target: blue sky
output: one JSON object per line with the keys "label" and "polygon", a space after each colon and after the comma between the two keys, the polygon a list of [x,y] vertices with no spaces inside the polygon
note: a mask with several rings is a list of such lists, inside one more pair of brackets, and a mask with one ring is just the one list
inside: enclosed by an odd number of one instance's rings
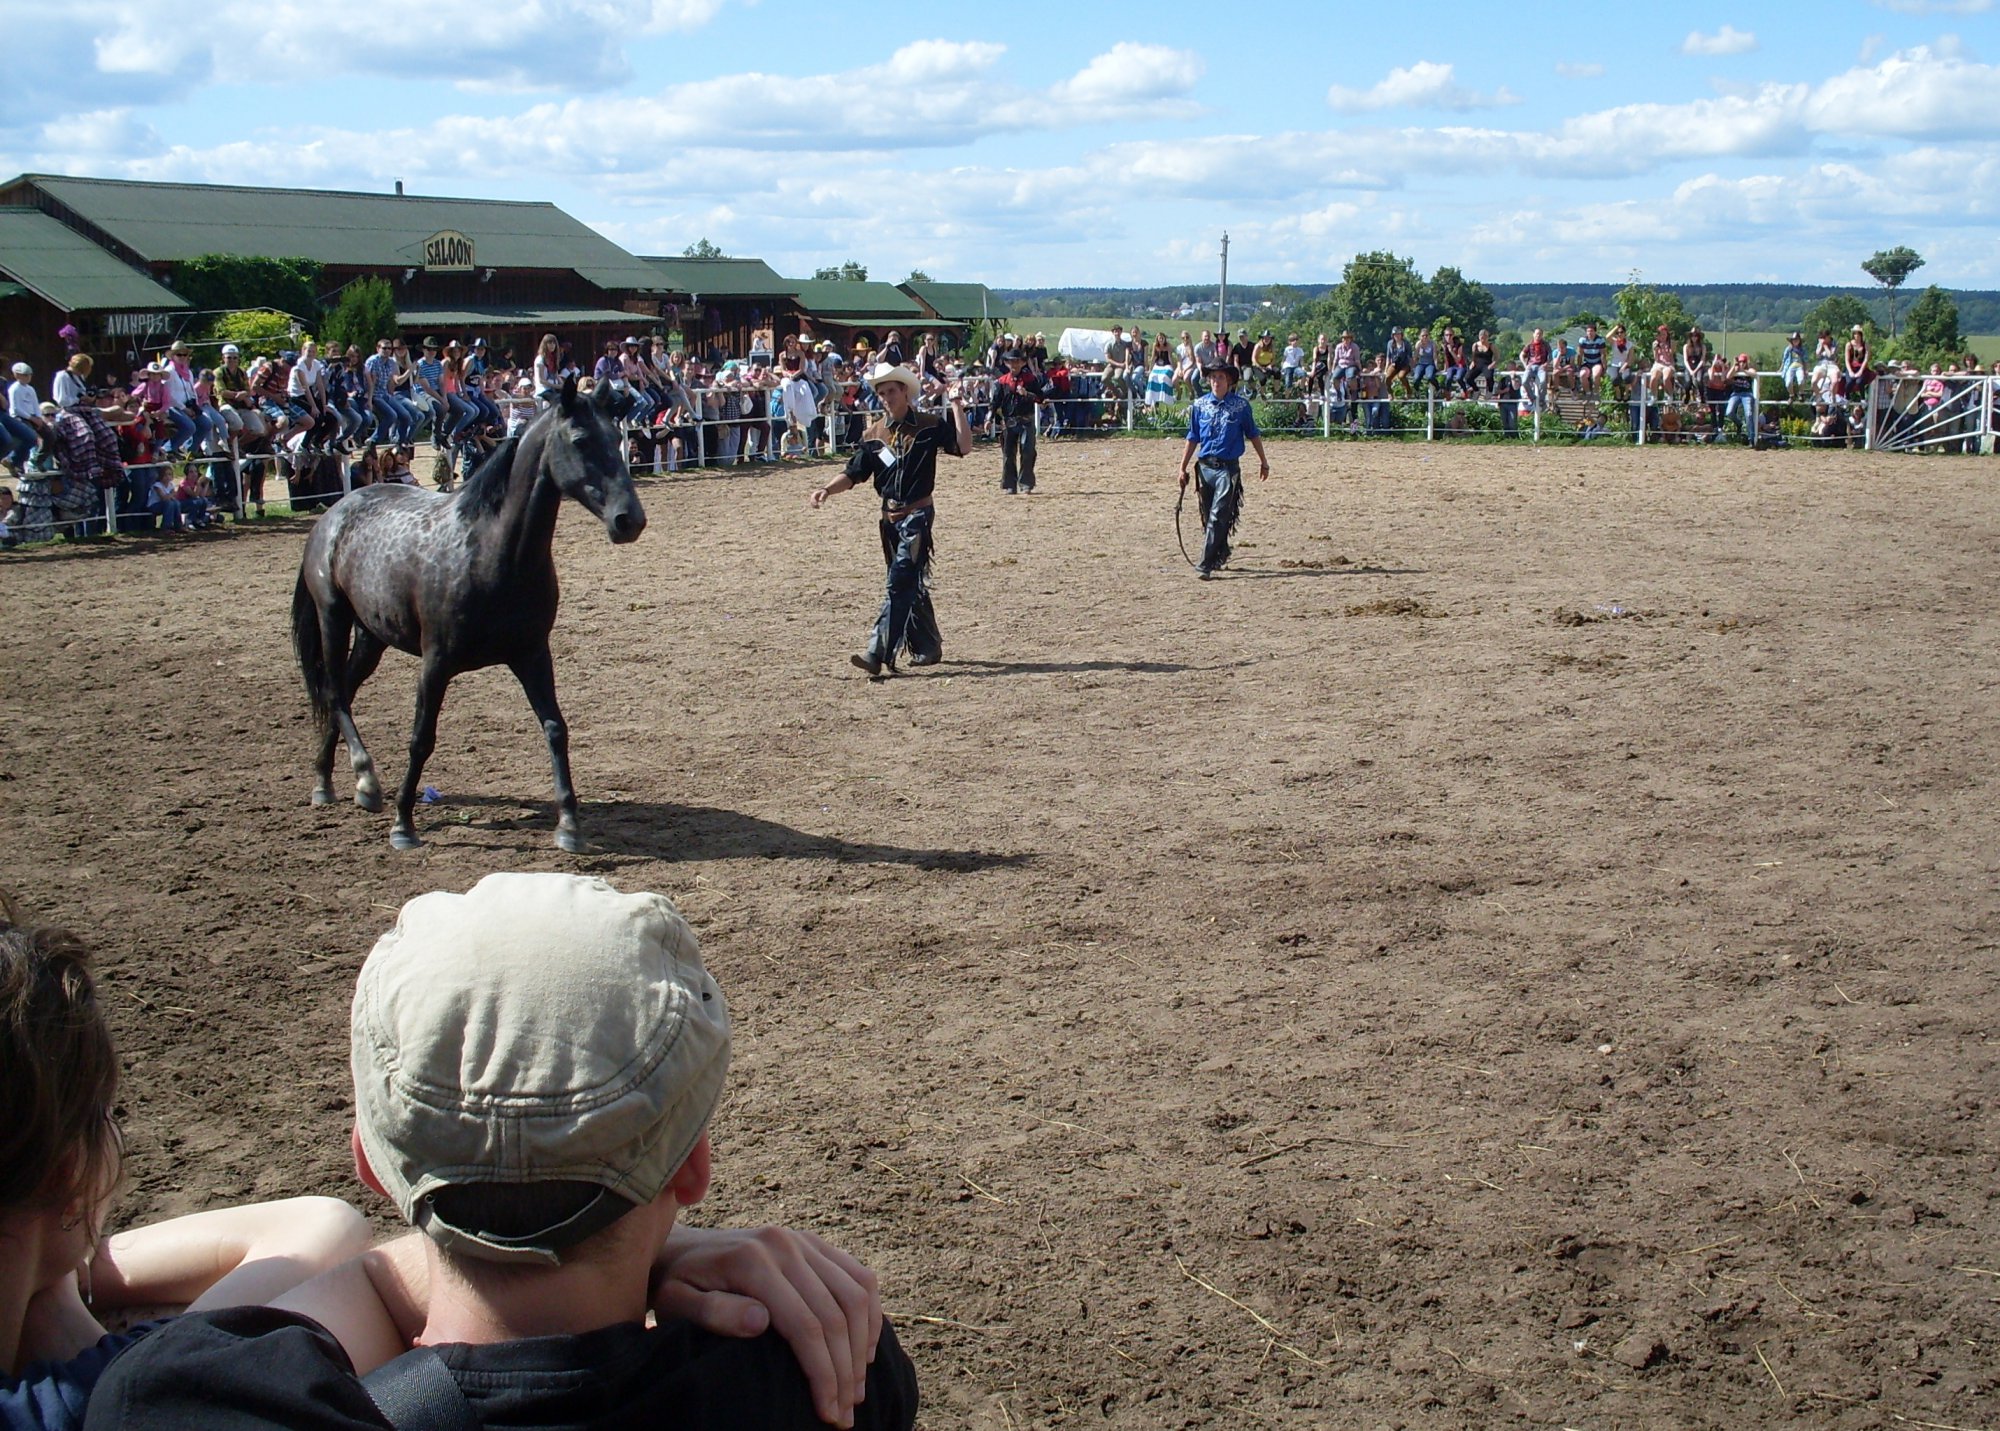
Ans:
{"label": "blue sky", "polygon": [[677,252],[700,236],[796,276],[851,257],[888,279],[911,271],[1009,286],[1212,284],[1220,232],[1230,231],[1233,281],[1333,282],[1353,253],[1381,248],[1490,282],[1759,280],[1862,285],[1861,258],[1901,242],[1927,257],[1916,283],[2000,288],[2000,13],[1994,0],[1824,0],[1811,6],[1453,5],[1014,4],[857,7],[787,0],[438,0],[398,7],[303,0],[207,0],[194,11],[137,0],[0,0],[14,72],[0,92],[0,169],[362,189],[551,200],[638,252]]}

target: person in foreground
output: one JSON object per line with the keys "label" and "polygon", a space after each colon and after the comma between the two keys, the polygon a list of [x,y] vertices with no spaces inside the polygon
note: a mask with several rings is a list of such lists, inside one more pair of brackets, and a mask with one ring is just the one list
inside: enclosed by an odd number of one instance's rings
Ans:
{"label": "person in foreground", "polygon": [[95,993],[88,951],[73,933],[25,923],[11,899],[0,893],[0,1429],[18,1431],[80,1427],[95,1384],[115,1356],[158,1330],[151,1321],[109,1334],[98,1316],[167,1304],[209,1308],[268,1299],[366,1249],[370,1235],[361,1213],[336,1198],[300,1198],[194,1214],[102,1238],[102,1229],[119,1175],[120,1145],[113,1115],[119,1063]]}
{"label": "person in foreground", "polygon": [[[365,1427],[767,1428],[833,1425],[907,1428],[915,1422],[915,1372],[880,1315],[872,1275],[816,1238],[745,1236],[766,1250],[804,1249],[804,1267],[779,1268],[754,1290],[761,1308],[709,1289],[744,1284],[721,1271],[715,1246],[676,1223],[710,1186],[709,1122],[721,1094],[731,1051],[728,1012],[687,925],[664,895],[620,893],[601,880],[560,874],[494,874],[463,895],[435,891],[412,900],[367,958],[357,982],[351,1028],[357,1170],[419,1230],[260,1308],[183,1317],[122,1355],[98,1385],[87,1427],[325,1430]],[[734,1337],[698,1327],[741,1312],[751,1333],[767,1308],[772,1331]]]}
{"label": "person in foreground", "polygon": [[1231,535],[1241,509],[1241,459],[1246,441],[1258,452],[1260,481],[1269,479],[1269,464],[1250,404],[1236,390],[1239,369],[1231,362],[1217,360],[1205,369],[1211,391],[1190,406],[1188,429],[1178,477],[1182,490],[1188,486],[1192,462],[1205,525],[1205,542],[1197,574],[1205,581],[1228,562]]}
{"label": "person in foreground", "polygon": [[879,531],[887,572],[885,597],[868,648],[849,659],[872,678],[894,672],[897,651],[908,648],[910,666],[936,665],[942,656],[942,643],[929,590],[936,461],[940,453],[960,458],[972,451],[972,433],[957,385],[947,388],[948,415],[920,412],[914,406],[922,380],[909,367],[878,365],[868,376],[886,414],[869,425],[842,475],[811,492],[810,505],[817,510],[831,496],[872,479],[882,505]]}

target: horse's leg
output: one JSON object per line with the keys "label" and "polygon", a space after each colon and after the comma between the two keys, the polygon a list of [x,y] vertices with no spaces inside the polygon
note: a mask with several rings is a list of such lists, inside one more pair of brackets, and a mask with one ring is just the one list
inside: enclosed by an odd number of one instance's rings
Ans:
{"label": "horse's leg", "polygon": [[363,626],[357,625],[353,637],[353,648],[346,665],[342,709],[348,744],[356,780],[356,804],[371,812],[380,811],[382,803],[379,777],[371,759],[361,746],[358,734],[354,727],[349,706],[361,686],[375,671],[385,650],[385,645]]}
{"label": "horse's leg", "polygon": [[354,687],[347,677],[353,668],[350,659],[350,642],[356,629],[352,614],[337,601],[320,608],[322,655],[327,680],[333,685],[331,704],[332,725],[322,739],[313,802],[320,805],[333,802],[331,782],[332,745],[335,733],[346,742],[356,783],[355,803],[370,812],[381,809],[379,781],[353,721],[350,705]]}
{"label": "horse's leg", "polygon": [[547,739],[553,769],[558,817],[555,843],[568,853],[583,853],[586,848],[578,826],[578,803],[573,786],[569,759],[567,726],[557,700],[552,659],[546,645],[510,665],[520,682]]}
{"label": "horse's leg", "polygon": [[414,831],[413,810],[423,768],[434,748],[438,718],[450,676],[443,664],[427,653],[418,681],[415,718],[410,741],[408,765],[398,795],[395,821],[391,833],[391,845],[398,850],[412,850],[423,844]]}

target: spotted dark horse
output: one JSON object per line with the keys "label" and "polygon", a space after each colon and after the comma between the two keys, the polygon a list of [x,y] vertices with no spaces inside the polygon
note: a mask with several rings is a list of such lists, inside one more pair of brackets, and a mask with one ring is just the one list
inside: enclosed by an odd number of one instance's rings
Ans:
{"label": "spotted dark horse", "polygon": [[558,815],[556,844],[571,853],[583,850],[568,755],[568,730],[558,704],[549,641],[560,599],[551,543],[562,500],[571,496],[602,521],[613,544],[637,540],[647,522],[632,483],[608,388],[584,397],[567,381],[559,397],[520,434],[500,444],[452,497],[397,484],[370,485],[340,500],[316,524],[306,544],[293,601],[294,644],[318,728],[314,804],[333,803],[332,764],[335,739],[345,739],[355,780],[355,802],[367,811],[381,809],[381,784],[352,719],[351,700],[390,646],[417,656],[422,664],[406,772],[398,794],[391,842],[399,850],[417,848],[412,812],[448,683],[461,672],[503,664],[516,675],[545,733],[553,767]]}

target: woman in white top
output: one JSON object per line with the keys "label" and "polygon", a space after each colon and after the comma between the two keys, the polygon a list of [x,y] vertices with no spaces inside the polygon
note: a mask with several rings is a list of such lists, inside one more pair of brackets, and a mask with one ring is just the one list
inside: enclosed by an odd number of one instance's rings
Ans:
{"label": "woman in white top", "polygon": [[533,364],[532,389],[538,401],[544,404],[552,403],[559,394],[562,382],[560,348],[558,340],[552,332],[542,338]]}
{"label": "woman in white top", "polygon": [[290,403],[304,413],[309,421],[307,442],[316,434],[323,444],[338,432],[338,421],[330,409],[326,385],[326,364],[319,358],[315,339],[306,338],[301,345],[299,356],[292,366],[287,382],[287,396]]}

